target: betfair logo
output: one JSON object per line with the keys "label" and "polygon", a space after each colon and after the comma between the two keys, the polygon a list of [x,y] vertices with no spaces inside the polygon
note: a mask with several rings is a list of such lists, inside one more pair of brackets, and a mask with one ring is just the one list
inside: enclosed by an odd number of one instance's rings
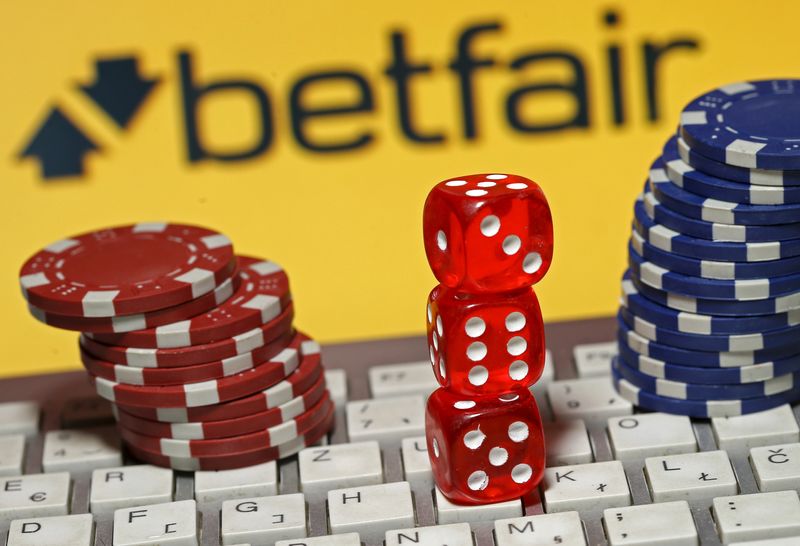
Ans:
{"label": "betfair logo", "polygon": [[[21,153],[20,157],[36,157],[40,163],[43,178],[52,178],[82,175],[84,171],[84,159],[87,154],[100,149],[99,145],[92,140],[60,107],[54,105]],[[96,78],[94,82],[88,85],[80,85],[79,89],[113,120],[116,125],[125,130],[159,81],[158,78],[146,78],[139,75],[137,59],[131,57],[98,60],[95,64]]]}
{"label": "betfair logo", "polygon": [[[643,39],[634,46],[622,46],[616,39],[620,18],[616,12],[603,12],[600,25],[610,33],[601,45],[600,66],[590,66],[589,57],[570,49],[522,48],[503,43],[504,24],[494,20],[468,25],[456,31],[451,56],[436,61],[420,53],[413,55],[409,31],[391,30],[387,37],[387,64],[372,71],[343,68],[302,73],[289,84],[285,101],[280,101],[274,91],[251,77],[197,78],[198,54],[187,51],[177,51],[174,80],[179,86],[183,131],[183,156],[188,163],[248,161],[265,156],[278,138],[288,138],[305,151],[317,154],[341,154],[372,147],[381,140],[381,131],[419,147],[459,146],[482,138],[487,117],[495,114],[516,138],[534,138],[563,131],[584,131],[597,126],[623,127],[634,117],[653,123],[660,120],[660,91],[667,85],[659,80],[663,64],[675,56],[698,51],[699,40],[685,35],[662,41]],[[141,114],[162,77],[141,74],[135,57],[96,60],[96,82],[79,88],[123,130],[130,130],[133,117]],[[20,157],[38,159],[44,179],[83,175],[85,156],[102,148],[59,108],[54,106],[20,153]],[[237,141],[235,147],[215,148],[201,119],[207,103],[230,94],[254,104],[256,130],[248,142]],[[445,85],[452,90],[453,118],[444,127],[433,127],[419,116],[421,96],[417,88],[422,81],[427,85]],[[644,111],[632,112],[630,93],[623,82],[637,81],[645,91]],[[509,79],[502,96],[481,91],[481,79],[490,76]],[[327,89],[348,90],[346,101],[339,92],[324,104],[314,100]],[[385,85],[392,100],[386,105],[377,105],[375,97]],[[541,74],[563,73],[562,78],[543,79]],[[324,123],[328,130],[323,138],[315,127]],[[592,107],[598,97],[608,97],[606,104]],[[284,137],[278,120],[288,119]],[[276,115],[276,111],[285,108],[288,115]],[[384,116],[383,123],[375,123],[375,116]]]}

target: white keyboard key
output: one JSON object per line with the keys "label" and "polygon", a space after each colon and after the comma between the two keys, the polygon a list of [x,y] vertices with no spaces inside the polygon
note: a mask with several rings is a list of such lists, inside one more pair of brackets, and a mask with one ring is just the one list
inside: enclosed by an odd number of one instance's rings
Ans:
{"label": "white keyboard key", "polygon": [[664,502],[680,500],[701,500],[723,495],[735,495],[739,489],[727,453],[723,451],[704,452],[645,458],[645,471],[654,502]]}
{"label": "white keyboard key", "polygon": [[569,511],[594,510],[630,505],[631,497],[622,463],[618,461],[592,463],[564,466],[545,469],[542,487],[545,507],[548,513]]}
{"label": "white keyboard key", "polygon": [[577,345],[573,349],[573,354],[577,373],[579,378],[606,376],[610,376],[611,365],[611,361],[618,352],[618,345],[616,341]]}
{"label": "white keyboard key", "polygon": [[148,465],[134,465],[103,469],[98,469],[93,472],[90,493],[90,509],[93,514],[109,514],[118,509],[144,505],[171,502],[173,494],[173,472],[169,469]]}
{"label": "white keyboard key", "polygon": [[66,472],[48,474],[38,474],[0,478],[0,523],[7,522],[16,519],[66,515],[69,511],[70,475]]}
{"label": "white keyboard key", "polygon": [[278,494],[278,482],[277,465],[274,461],[237,469],[215,471],[198,471],[194,473],[195,500],[201,503],[216,502],[235,499],[270,496]]}
{"label": "white keyboard key", "polygon": [[12,521],[9,530],[7,546],[92,546],[94,532],[93,520],[91,514],[72,515],[23,519]]}
{"label": "white keyboard key", "polygon": [[122,466],[121,450],[118,434],[114,428],[110,427],[103,428],[62,430],[49,431],[45,434],[42,461],[45,472],[68,471],[89,471],[98,468]]}
{"label": "white keyboard key", "polygon": [[428,453],[426,441],[424,435],[410,438],[403,438],[401,445],[401,451],[405,480],[411,484],[412,488],[426,491],[430,491],[433,486],[433,481],[432,470]]}
{"label": "white keyboard key", "polygon": [[451,502],[435,487],[436,521],[440,524],[493,521],[497,519],[523,516],[523,508],[521,500],[517,499],[497,503],[478,505],[459,505]]}
{"label": "white keyboard key", "polygon": [[113,531],[113,546],[198,546],[198,534],[197,507],[194,499],[175,502],[120,509],[114,512]]}
{"label": "white keyboard key", "polygon": [[581,520],[578,512],[570,511],[566,512],[523,517],[499,520],[495,522],[494,530],[497,546],[586,546],[586,541]]}
{"label": "white keyboard key", "polygon": [[326,382],[326,386],[330,394],[331,399],[337,408],[344,408],[347,401],[347,397],[348,393],[346,372],[342,369],[326,369],[324,373]]}
{"label": "white keyboard key", "polygon": [[783,538],[769,539],[762,540],[735,542],[729,543],[729,546],[797,546],[797,537],[787,537]]}
{"label": "white keyboard key", "polygon": [[310,502],[324,501],[327,497],[327,492],[332,489],[340,489],[368,485],[376,485],[383,482],[383,469],[380,448],[376,440],[367,442],[349,443],[303,449],[298,456],[301,489]]}
{"label": "white keyboard key", "polygon": [[373,398],[381,398],[402,395],[422,395],[427,398],[439,385],[431,369],[431,364],[427,361],[375,366],[368,369],[369,386]]}
{"label": "white keyboard key", "polygon": [[32,401],[14,402],[0,403],[0,435],[20,433],[30,437],[38,432],[39,414],[39,407],[37,403]]}
{"label": "white keyboard key", "polygon": [[763,492],[793,489],[800,489],[800,443],[751,448],[750,452],[750,460],[759,489]]}
{"label": "white keyboard key", "polygon": [[800,441],[800,428],[794,417],[791,406],[787,404],[770,410],[741,416],[712,418],[711,423],[719,449],[728,450],[742,450],[754,447],[795,442]]}
{"label": "white keyboard key", "polygon": [[387,530],[410,527],[416,525],[411,492],[409,482],[395,482],[391,483],[328,491],[328,504],[330,529],[333,534],[358,532],[365,543],[379,543],[384,537]]}
{"label": "white keyboard key", "polygon": [[722,540],[727,543],[732,541],[768,539],[793,536],[800,537],[800,500],[796,491],[781,491],[777,492],[761,493],[715,498],[713,502],[713,514]]}
{"label": "white keyboard key", "polygon": [[673,502],[626,507],[605,510],[603,518],[610,546],[695,546],[699,545],[699,539],[689,505],[685,500]]}
{"label": "white keyboard key", "polygon": [[605,423],[609,417],[633,414],[632,404],[617,394],[609,377],[594,378],[557,381],[552,382],[548,387],[548,396],[555,420],[578,419],[583,419],[588,423]]}
{"label": "white keyboard key", "polygon": [[453,524],[413,528],[387,531],[385,535],[385,546],[406,546],[410,544],[416,544],[420,546],[473,546],[473,540],[470,526],[466,522]]}
{"label": "white keyboard key", "polygon": [[541,417],[544,422],[548,422],[553,420],[552,412],[550,406],[547,396],[547,387],[555,379],[555,367],[552,358],[552,354],[549,350],[545,350],[545,364],[541,375],[537,382],[530,386],[529,389],[535,397]]}
{"label": "white keyboard key", "polygon": [[272,544],[279,540],[303,538],[307,536],[305,497],[300,493],[225,501],[222,505],[221,528],[222,541],[225,546],[242,543],[263,544]]}
{"label": "white keyboard key", "polygon": [[554,466],[589,463],[593,461],[593,455],[587,429],[583,420],[579,419],[559,421],[544,424],[544,430],[547,460],[547,466]]}
{"label": "white keyboard key", "polygon": [[275,543],[275,546],[361,546],[361,540],[358,533],[347,533],[343,534],[312,537],[297,539],[282,540]]}
{"label": "white keyboard key", "polygon": [[626,461],[654,456],[696,452],[698,444],[689,417],[659,413],[648,413],[608,419],[607,429],[609,434],[609,438],[615,459]]}
{"label": "white keyboard key", "polygon": [[25,450],[25,436],[22,434],[11,434],[13,435],[0,436],[0,476],[16,476],[23,474],[23,465]]}
{"label": "white keyboard key", "polygon": [[61,426],[64,428],[74,428],[88,426],[99,426],[109,424],[113,424],[114,418],[110,402],[97,396],[74,398],[66,401],[61,410]]}
{"label": "white keyboard key", "polygon": [[347,427],[350,440],[354,442],[370,440],[377,440],[383,448],[398,448],[402,438],[424,434],[424,424],[425,402],[424,397],[420,395],[408,396],[382,399],[354,401],[346,404],[346,414]]}
{"label": "white keyboard key", "polygon": [[545,354],[544,366],[540,377],[535,384],[529,388],[536,398],[541,410],[541,406],[546,405],[545,403],[547,387],[555,378],[555,366],[553,362],[551,351],[547,350],[546,349]]}

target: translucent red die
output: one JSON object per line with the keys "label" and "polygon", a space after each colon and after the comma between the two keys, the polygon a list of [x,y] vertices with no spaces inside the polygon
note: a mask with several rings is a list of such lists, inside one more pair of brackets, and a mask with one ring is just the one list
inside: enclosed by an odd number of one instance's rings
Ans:
{"label": "translucent red die", "polygon": [[466,294],[438,285],[429,295],[427,311],[427,331],[431,362],[439,384],[465,396],[479,396],[504,393],[531,386],[540,376],[544,367],[545,343],[541,313],[537,297],[530,287],[503,294],[502,299],[495,294]]}
{"label": "translucent red die", "polygon": [[446,180],[436,185],[429,194],[424,207],[423,220],[424,245],[431,269],[441,284],[466,292],[503,292],[533,285],[543,277],[550,266],[553,250],[553,231],[551,213],[543,192],[536,183],[522,176],[507,174],[477,174]]}
{"label": "translucent red die", "polygon": [[526,388],[504,395],[467,398],[441,388],[435,391],[428,400],[426,411],[426,435],[428,451],[436,484],[444,495],[455,504],[481,504],[505,501],[522,497],[534,489],[542,479],[545,462],[545,448],[540,415],[533,395]]}

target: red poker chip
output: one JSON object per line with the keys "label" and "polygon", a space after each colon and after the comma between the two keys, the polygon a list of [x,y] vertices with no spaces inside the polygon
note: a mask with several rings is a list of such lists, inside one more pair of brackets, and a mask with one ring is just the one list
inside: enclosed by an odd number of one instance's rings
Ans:
{"label": "red poker chip", "polygon": [[230,338],[206,344],[168,349],[141,348],[109,345],[102,343],[87,335],[81,336],[80,344],[87,352],[109,362],[142,368],[182,367],[230,358],[256,350],[290,330],[293,319],[293,304],[289,303],[279,316],[259,327]]}
{"label": "red poker chip", "polygon": [[210,457],[233,454],[277,446],[296,439],[322,421],[333,406],[327,393],[316,405],[306,412],[295,418],[267,429],[236,436],[212,439],[195,439],[189,440],[157,437],[144,435],[130,430],[122,426],[118,427],[122,438],[125,443],[136,446],[141,449],[171,457]]}
{"label": "red poker chip", "polygon": [[291,300],[288,278],[285,272],[275,263],[255,258],[238,256],[238,269],[241,282],[234,295],[218,307],[206,313],[185,321],[158,327],[118,334],[102,334],[93,336],[95,340],[108,345],[118,345],[143,348],[173,348],[204,344],[233,337],[263,325],[278,317]]}
{"label": "red poker chip", "polygon": [[133,432],[149,436],[189,440],[221,438],[241,435],[263,430],[287,422],[313,408],[327,393],[324,375],[320,374],[315,383],[304,393],[277,407],[264,411],[230,419],[195,423],[182,423],[172,424],[149,420],[138,417],[119,408],[113,407],[116,419],[120,426]]}
{"label": "red poker chip", "polygon": [[303,449],[314,445],[323,439],[333,426],[335,416],[334,407],[330,411],[321,422],[303,435],[282,445],[251,451],[216,457],[169,457],[139,448],[133,445],[126,444],[128,452],[135,458],[142,462],[183,471],[219,470],[236,469],[286,458],[297,453]]}
{"label": "red poker chip", "polygon": [[221,360],[182,367],[160,368],[148,368],[134,367],[100,360],[84,349],[80,350],[81,360],[86,370],[92,375],[122,384],[158,386],[181,385],[232,376],[262,366],[274,366],[283,369],[283,363],[270,361],[290,344],[295,335],[293,330],[285,333],[275,340],[251,352]]}
{"label": "red poker chip", "polygon": [[[118,404],[154,408],[176,407],[185,408],[211,405],[243,397],[276,384],[283,380],[297,368],[301,360],[305,359],[304,351],[307,345],[301,349],[301,342],[309,339],[299,333],[288,347],[270,360],[278,365],[267,363],[242,373],[219,379],[176,386],[139,386],[123,384],[89,374],[97,392],[101,397]],[[313,344],[316,349],[318,344]]]}
{"label": "red poker chip", "polygon": [[117,403],[116,407],[128,414],[152,421],[174,424],[209,422],[236,418],[266,411],[280,406],[305,393],[320,377],[324,377],[318,347],[314,342],[309,342],[312,346],[316,346],[316,354],[309,351],[305,352],[300,366],[286,379],[259,392],[245,397],[218,404],[189,408],[150,408],[126,405]]}
{"label": "red poker chip", "polygon": [[95,333],[118,333],[155,327],[184,320],[213,309],[231,297],[239,285],[238,275],[234,275],[226,280],[212,291],[188,302],[150,312],[112,317],[79,317],[63,315],[48,312],[29,305],[29,310],[36,319],[46,324],[63,329]]}
{"label": "red poker chip", "polygon": [[143,223],[105,229],[58,241],[39,251],[24,264],[20,272],[20,282],[23,294],[30,304],[47,312],[78,317],[109,317],[147,312],[182,304],[212,291],[233,274],[236,264],[230,239],[219,233],[205,228],[178,224]]}

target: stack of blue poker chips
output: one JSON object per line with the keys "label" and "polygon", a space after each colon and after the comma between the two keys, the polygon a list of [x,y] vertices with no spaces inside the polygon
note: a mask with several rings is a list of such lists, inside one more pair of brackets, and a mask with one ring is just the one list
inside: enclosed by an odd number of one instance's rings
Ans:
{"label": "stack of blue poker chips", "polygon": [[742,415],[800,401],[800,79],[740,82],[719,88],[695,99],[684,108],[678,132],[666,142],[661,155],[652,164],[644,190],[635,203],[632,235],[628,245],[629,267],[623,276],[620,308],[617,316],[619,352],[612,365],[612,376],[619,394],[644,409],[704,418]]}

